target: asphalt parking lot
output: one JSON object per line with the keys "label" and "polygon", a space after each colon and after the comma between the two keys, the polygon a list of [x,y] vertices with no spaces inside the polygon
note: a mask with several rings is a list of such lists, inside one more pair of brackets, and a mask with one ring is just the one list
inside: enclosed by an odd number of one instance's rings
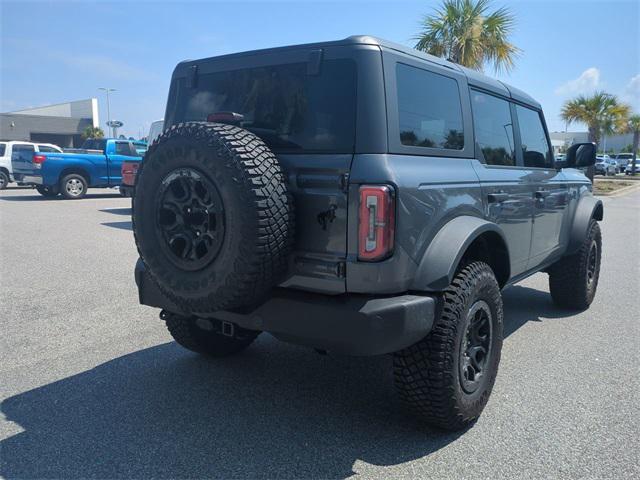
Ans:
{"label": "asphalt parking lot", "polygon": [[154,309],[138,305],[132,271],[137,255],[131,232],[130,201],[109,190],[91,190],[87,198],[78,201],[46,200],[32,190],[10,189],[0,193],[0,477],[8,478],[342,478],[354,475],[387,478],[639,478],[640,386],[640,308],[640,191],[616,198],[605,198],[604,255],[597,299],[589,311],[576,314],[554,308],[548,293],[546,274],[539,274],[504,292],[506,336],[497,384],[483,416],[473,428],[463,434],[445,434],[422,427],[401,413],[391,383],[390,357],[362,358],[322,356],[262,335],[250,349],[237,356],[213,362],[182,349],[172,341]]}

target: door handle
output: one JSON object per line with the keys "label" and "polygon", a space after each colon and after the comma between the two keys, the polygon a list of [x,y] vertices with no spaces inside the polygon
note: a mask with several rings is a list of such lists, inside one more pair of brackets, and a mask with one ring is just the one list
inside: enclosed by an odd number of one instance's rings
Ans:
{"label": "door handle", "polygon": [[545,190],[539,190],[535,192],[535,197],[538,199],[543,199],[549,196],[550,194],[550,192]]}
{"label": "door handle", "polygon": [[489,203],[501,203],[509,199],[509,194],[502,192],[498,192],[494,193],[488,194],[487,198]]}

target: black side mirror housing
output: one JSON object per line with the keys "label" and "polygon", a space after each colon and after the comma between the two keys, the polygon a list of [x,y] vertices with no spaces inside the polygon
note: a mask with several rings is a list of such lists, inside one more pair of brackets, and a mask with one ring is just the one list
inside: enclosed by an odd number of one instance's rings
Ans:
{"label": "black side mirror housing", "polygon": [[568,149],[562,166],[572,168],[581,168],[594,166],[596,162],[596,147],[595,143],[578,143],[573,145]]}

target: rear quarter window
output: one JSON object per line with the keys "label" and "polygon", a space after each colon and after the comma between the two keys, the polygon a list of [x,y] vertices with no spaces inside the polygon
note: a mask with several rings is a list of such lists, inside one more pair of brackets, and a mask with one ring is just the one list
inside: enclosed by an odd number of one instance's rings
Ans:
{"label": "rear quarter window", "polygon": [[464,137],[462,111],[459,88],[457,81],[449,77],[398,62],[396,69],[398,113],[400,141],[402,145],[453,150],[462,150],[464,146]]}
{"label": "rear quarter window", "polygon": [[6,144],[4,143],[0,143],[0,156],[4,156],[6,152]]}

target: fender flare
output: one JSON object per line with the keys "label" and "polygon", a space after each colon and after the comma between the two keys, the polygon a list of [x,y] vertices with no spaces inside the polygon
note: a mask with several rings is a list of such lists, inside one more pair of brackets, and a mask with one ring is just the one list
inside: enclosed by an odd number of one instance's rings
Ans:
{"label": "fender flare", "polygon": [[602,201],[590,195],[585,195],[580,198],[575,212],[570,232],[569,243],[566,254],[570,255],[578,251],[587,234],[591,219],[599,220],[603,220],[603,205]]}
{"label": "fender flare", "polygon": [[507,243],[502,229],[496,224],[475,216],[458,216],[442,226],[427,248],[420,262],[412,284],[412,289],[419,291],[442,291],[451,283],[461,260],[470,245],[481,235],[487,232],[493,232],[499,236],[506,247]]}

